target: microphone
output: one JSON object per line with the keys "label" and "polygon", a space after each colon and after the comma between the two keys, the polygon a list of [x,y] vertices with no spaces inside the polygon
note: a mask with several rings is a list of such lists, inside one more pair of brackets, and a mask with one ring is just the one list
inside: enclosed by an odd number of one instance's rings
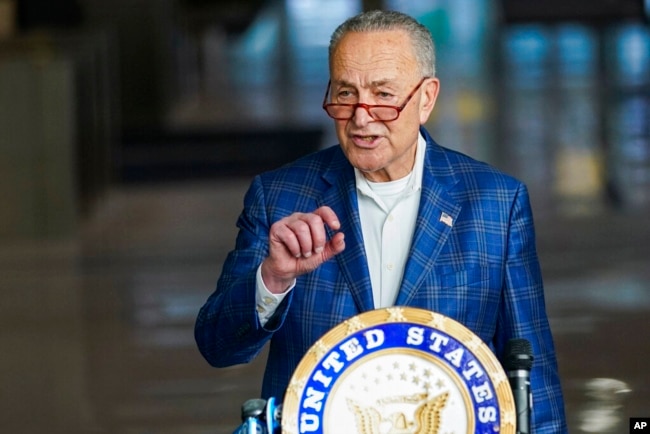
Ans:
{"label": "microphone", "polygon": [[233,434],[257,434],[265,432],[265,427],[261,420],[261,416],[264,414],[266,405],[266,400],[262,399],[249,399],[242,404],[241,411],[241,415],[242,425],[235,430]]}
{"label": "microphone", "polygon": [[264,420],[266,423],[266,434],[280,434],[281,430],[281,425],[282,409],[283,405],[277,401],[274,397],[270,397],[266,403]]}
{"label": "microphone", "polygon": [[530,384],[530,372],[533,362],[532,345],[527,339],[510,339],[505,346],[504,365],[512,390],[515,405],[516,415],[516,434],[531,434],[531,421],[532,399]]}
{"label": "microphone", "polygon": [[264,413],[264,411],[266,404],[266,400],[262,399],[249,399],[242,404],[241,411],[241,418],[242,422],[249,418],[257,418]]}
{"label": "microphone", "polygon": [[274,397],[270,397],[268,401],[263,399],[249,399],[242,404],[241,411],[241,416],[242,424],[232,434],[280,434],[281,430],[282,404],[277,401]]}

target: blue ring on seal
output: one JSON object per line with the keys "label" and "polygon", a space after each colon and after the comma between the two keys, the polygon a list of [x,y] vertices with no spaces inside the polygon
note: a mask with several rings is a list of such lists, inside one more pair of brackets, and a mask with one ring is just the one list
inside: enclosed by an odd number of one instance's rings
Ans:
{"label": "blue ring on seal", "polygon": [[[364,328],[350,334],[331,348],[318,360],[305,384],[299,399],[299,405],[297,417],[298,433],[307,433],[324,434],[324,415],[329,394],[342,374],[351,366],[360,359],[389,349],[406,348],[435,356],[462,379],[472,402],[475,418],[474,434],[492,434],[500,432],[501,418],[497,391],[485,366],[467,346],[448,333],[427,325],[406,321],[384,323]],[[365,346],[363,342],[368,340],[367,335],[372,332],[381,334],[383,338],[381,345],[370,344]],[[331,379],[326,387],[323,383],[321,375],[327,375]],[[338,369],[332,369],[332,361],[336,362]],[[319,379],[315,378],[316,374],[320,375]]]}

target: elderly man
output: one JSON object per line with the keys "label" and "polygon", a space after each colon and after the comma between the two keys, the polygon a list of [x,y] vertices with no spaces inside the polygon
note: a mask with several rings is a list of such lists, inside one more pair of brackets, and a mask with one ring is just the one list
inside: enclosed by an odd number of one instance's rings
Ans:
{"label": "elderly man", "polygon": [[214,366],[222,367],[251,361],[270,340],[270,350],[262,388],[262,397],[282,397],[293,371],[309,347],[328,330],[350,317],[375,308],[398,305],[424,308],[449,316],[472,330],[499,356],[509,338],[524,338],[532,343],[535,363],[530,376],[534,400],[533,433],[566,433],[562,395],[552,339],[545,310],[542,280],[535,245],[533,221],[526,186],[489,166],[436,144],[422,125],[429,119],[441,86],[434,70],[434,45],[429,31],[409,16],[395,12],[372,11],[349,19],[333,32],[329,50],[330,78],[322,107],[333,120],[340,145],[314,153],[277,170],[257,176],[246,195],[235,249],[229,254],[216,288],[199,313],[194,334],[202,354]]}

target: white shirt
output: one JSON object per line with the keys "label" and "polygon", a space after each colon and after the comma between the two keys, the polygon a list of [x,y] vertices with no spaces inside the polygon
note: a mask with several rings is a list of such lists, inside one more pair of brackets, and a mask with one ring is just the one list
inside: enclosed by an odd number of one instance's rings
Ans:
{"label": "white shirt", "polygon": [[414,168],[405,178],[387,182],[372,182],[367,180],[359,170],[355,170],[361,226],[373,293],[374,305],[376,309],[394,305],[402,280],[415,227],[420,200],[424,157],[426,145],[424,138],[419,136]]}
{"label": "white shirt", "polygon": [[[414,168],[406,177],[395,181],[377,183],[368,181],[359,170],[355,169],[355,180],[358,193],[358,202],[362,231],[373,293],[374,308],[393,306],[401,284],[415,227],[420,199],[426,142],[423,137],[419,135]],[[295,280],[289,289],[281,294],[273,294],[266,287],[261,278],[261,264],[257,271],[257,283],[256,302],[259,319],[262,325],[266,324],[284,298],[295,287]]]}

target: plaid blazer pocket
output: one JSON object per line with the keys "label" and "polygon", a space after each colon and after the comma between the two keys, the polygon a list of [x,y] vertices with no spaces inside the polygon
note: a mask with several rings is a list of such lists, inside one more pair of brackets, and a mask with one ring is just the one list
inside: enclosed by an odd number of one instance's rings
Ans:
{"label": "plaid blazer pocket", "polygon": [[457,320],[483,338],[493,335],[493,326],[496,322],[503,284],[503,276],[502,267],[486,265],[471,265],[459,270],[438,275],[438,281],[439,289],[437,295],[441,313],[449,316]]}

